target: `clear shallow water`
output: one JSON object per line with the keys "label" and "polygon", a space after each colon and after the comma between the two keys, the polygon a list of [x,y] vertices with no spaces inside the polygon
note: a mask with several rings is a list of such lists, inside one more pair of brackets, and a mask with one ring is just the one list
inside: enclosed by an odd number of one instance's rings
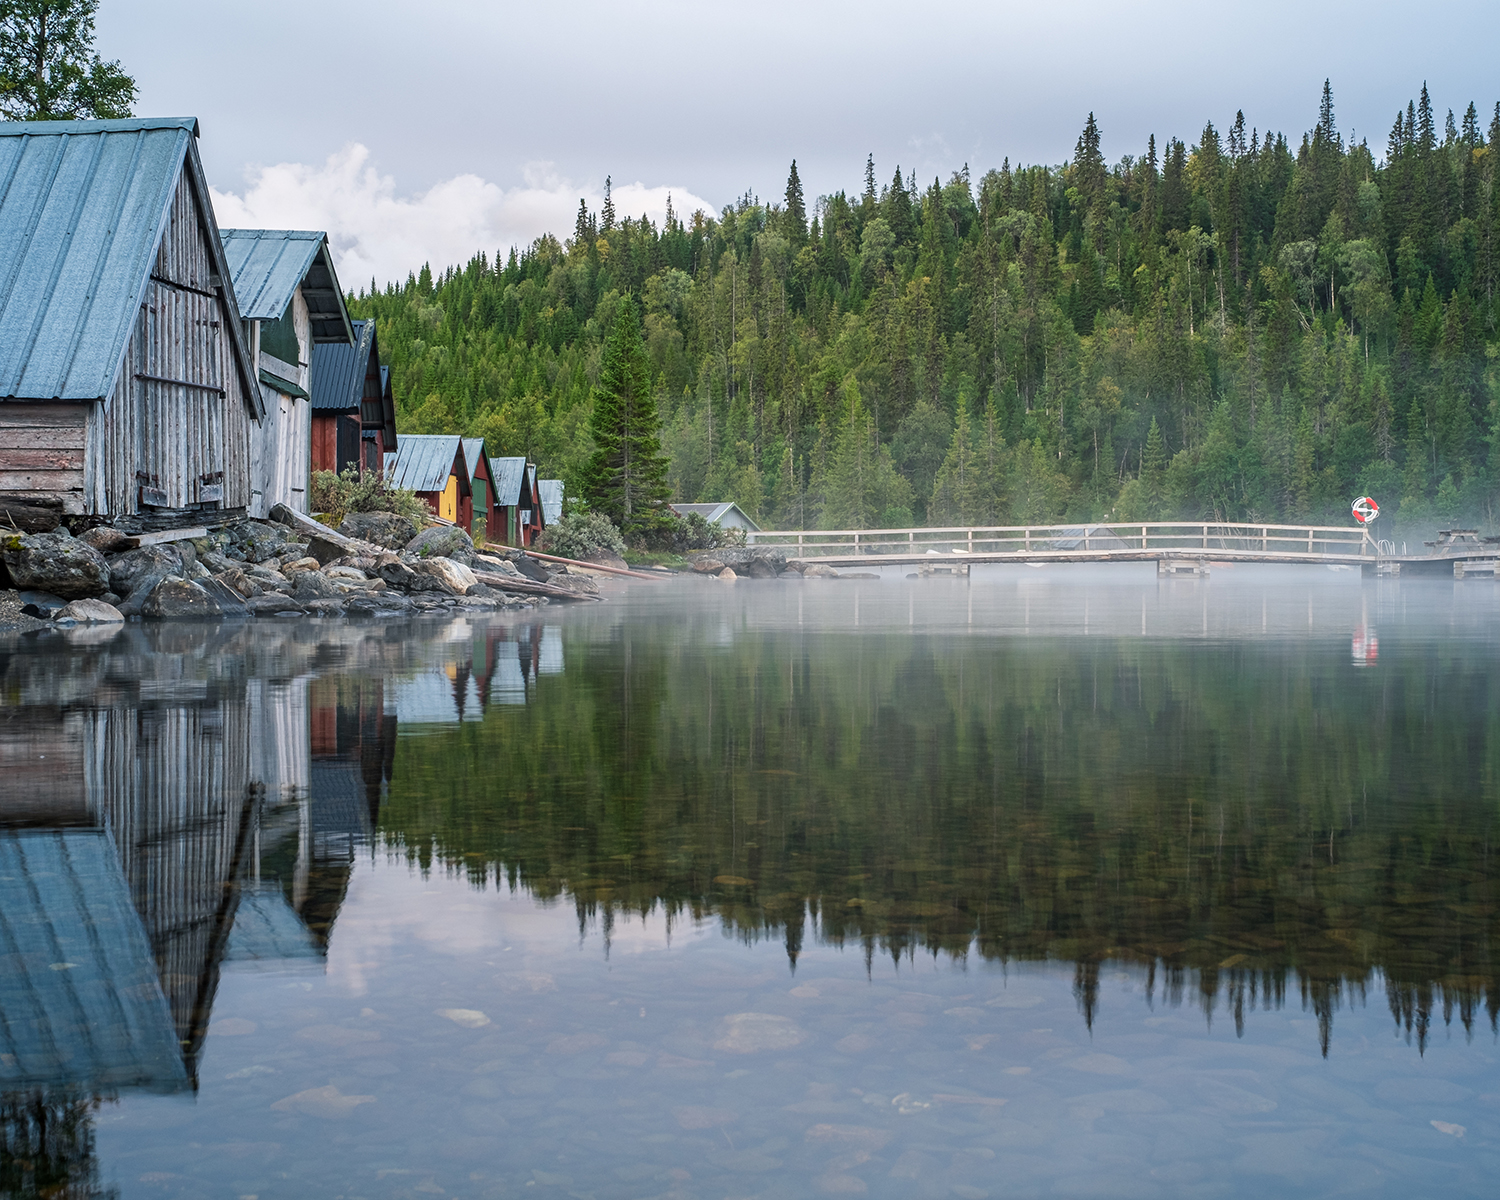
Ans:
{"label": "clear shallow water", "polygon": [[1204,582],[1108,568],[976,571],[973,581],[681,584],[633,590],[612,605],[515,622],[146,630],[0,642],[0,1089],[0,1194],[160,1196],[1028,1196],[1490,1195],[1498,1156],[1496,740],[1500,591],[1491,582],[1374,584],[1326,572],[1222,570]]}

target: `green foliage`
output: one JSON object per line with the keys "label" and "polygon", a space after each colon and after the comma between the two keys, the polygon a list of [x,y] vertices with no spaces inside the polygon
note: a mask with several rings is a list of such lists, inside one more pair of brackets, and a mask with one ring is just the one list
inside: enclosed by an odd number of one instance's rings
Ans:
{"label": "green foliage", "polygon": [[104,62],[94,50],[94,24],[99,0],[0,0],[0,118],[15,120],[58,120],[128,118],[138,90],[133,78],[125,74],[118,61]]}
{"label": "green foliage", "polygon": [[339,474],[329,471],[316,471],[312,473],[311,503],[312,511],[326,515],[335,528],[350,513],[385,512],[408,517],[420,523],[431,514],[426,504],[412,490],[388,486],[383,474],[350,468]]}
{"label": "green foliage", "polygon": [[[1465,522],[1500,517],[1500,197],[1494,129],[1439,134],[1427,99],[1403,109],[1382,156],[1337,135],[1330,94],[1320,98],[1317,127],[1299,141],[1233,124],[1108,164],[1107,132],[1091,119],[1063,168],[1004,165],[972,179],[965,169],[924,186],[897,170],[883,189],[870,162],[860,194],[827,196],[807,214],[796,172],[774,205],[747,195],[719,212],[663,222],[580,213],[569,242],[546,236],[502,262],[485,257],[353,299],[355,313],[379,318],[406,429],[482,434],[499,453],[525,454],[579,495],[598,477],[596,452],[607,443],[619,489],[618,431],[622,400],[648,402],[659,419],[664,486],[680,502],[733,500],[761,522],[789,528],[947,520],[960,511],[997,523],[1121,518],[1349,522],[1348,502],[1373,486],[1385,511],[1425,521],[1446,478]],[[629,350],[613,341],[623,308],[637,315]],[[853,391],[865,416],[850,425]]]}
{"label": "green foliage", "polygon": [[618,528],[603,513],[592,510],[581,510],[567,515],[559,522],[546,528],[541,535],[540,548],[545,552],[563,557],[583,560],[601,552],[623,557],[626,547]]}
{"label": "green foliage", "polygon": [[658,525],[671,519],[666,503],[671,493],[666,482],[667,464],[661,453],[658,420],[648,364],[633,300],[628,295],[618,304],[610,337],[605,346],[598,383],[594,390],[590,429],[595,449],[583,476],[583,495],[588,503],[616,523],[627,540],[651,535]]}
{"label": "green foliage", "polygon": [[700,513],[692,512],[683,517],[673,516],[657,524],[650,532],[639,540],[639,548],[649,552],[663,552],[681,555],[696,551],[743,545],[745,541],[745,530],[732,529],[708,522]]}

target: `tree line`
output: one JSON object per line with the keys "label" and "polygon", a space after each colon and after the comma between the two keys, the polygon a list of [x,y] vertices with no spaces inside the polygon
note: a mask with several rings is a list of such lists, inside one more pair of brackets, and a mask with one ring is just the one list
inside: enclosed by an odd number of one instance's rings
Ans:
{"label": "tree line", "polygon": [[1001,166],[973,179],[967,166],[926,184],[897,168],[886,184],[869,158],[860,189],[806,200],[795,161],[779,201],[747,193],[717,215],[668,212],[663,222],[580,206],[571,237],[544,236],[525,248],[351,296],[354,311],[379,319],[407,430],[485,436],[493,451],[527,455],[578,493],[597,465],[592,415],[606,344],[624,300],[635,306],[670,492],[678,501],[734,500],[767,526],[798,528],[1185,518],[1347,522],[1350,500],[1368,492],[1406,525],[1493,520],[1500,477],[1500,295],[1500,192],[1494,185],[1500,111],[1439,115],[1426,89],[1397,111],[1384,148],[1343,139],[1326,82],[1313,129],[1296,142],[1235,120],[1107,162],[1092,113],[1064,165]]}

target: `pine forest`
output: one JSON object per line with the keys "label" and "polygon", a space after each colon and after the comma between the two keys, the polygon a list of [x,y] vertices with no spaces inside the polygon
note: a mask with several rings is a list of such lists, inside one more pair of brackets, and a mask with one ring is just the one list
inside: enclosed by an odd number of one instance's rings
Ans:
{"label": "pine forest", "polygon": [[1439,115],[1426,90],[1398,109],[1384,147],[1343,140],[1326,82],[1313,129],[1298,139],[1247,127],[1241,112],[1224,131],[1207,123],[1191,142],[1154,139],[1110,165],[1092,114],[1063,166],[1013,165],[925,180],[866,161],[861,187],[809,200],[793,161],[783,196],[768,204],[750,192],[717,215],[668,213],[663,223],[581,204],[572,234],[432,273],[350,298],[355,315],[376,317],[407,430],[484,436],[491,454],[525,455],[581,495],[596,452],[590,419],[605,347],[624,298],[638,311],[670,495],[677,501],[735,501],[766,528],[846,528],[1183,519],[1350,523],[1350,500],[1369,493],[1401,530],[1500,521],[1500,188],[1495,187],[1500,111]]}

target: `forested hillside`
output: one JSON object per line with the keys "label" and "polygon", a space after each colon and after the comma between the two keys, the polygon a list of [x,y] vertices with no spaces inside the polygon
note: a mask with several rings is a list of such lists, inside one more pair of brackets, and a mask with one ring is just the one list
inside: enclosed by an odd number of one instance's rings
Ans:
{"label": "forested hillside", "polygon": [[748,194],[716,216],[668,214],[665,224],[582,206],[569,238],[543,237],[522,253],[419,275],[351,301],[356,315],[376,317],[408,431],[485,435],[492,453],[524,454],[575,485],[591,451],[587,417],[604,339],[622,294],[640,299],[675,498],[736,501],[770,527],[830,527],[1178,517],[1347,522],[1349,501],[1367,491],[1406,525],[1500,520],[1500,189],[1495,188],[1500,112],[1438,116],[1426,91],[1399,110],[1384,148],[1343,141],[1327,84],[1313,130],[1297,139],[1246,128],[1244,118],[1106,162],[1092,114],[1064,166],[1011,166],[924,183],[897,170],[885,185],[871,160],[859,189],[807,201],[794,162],[782,199],[769,205]]}

